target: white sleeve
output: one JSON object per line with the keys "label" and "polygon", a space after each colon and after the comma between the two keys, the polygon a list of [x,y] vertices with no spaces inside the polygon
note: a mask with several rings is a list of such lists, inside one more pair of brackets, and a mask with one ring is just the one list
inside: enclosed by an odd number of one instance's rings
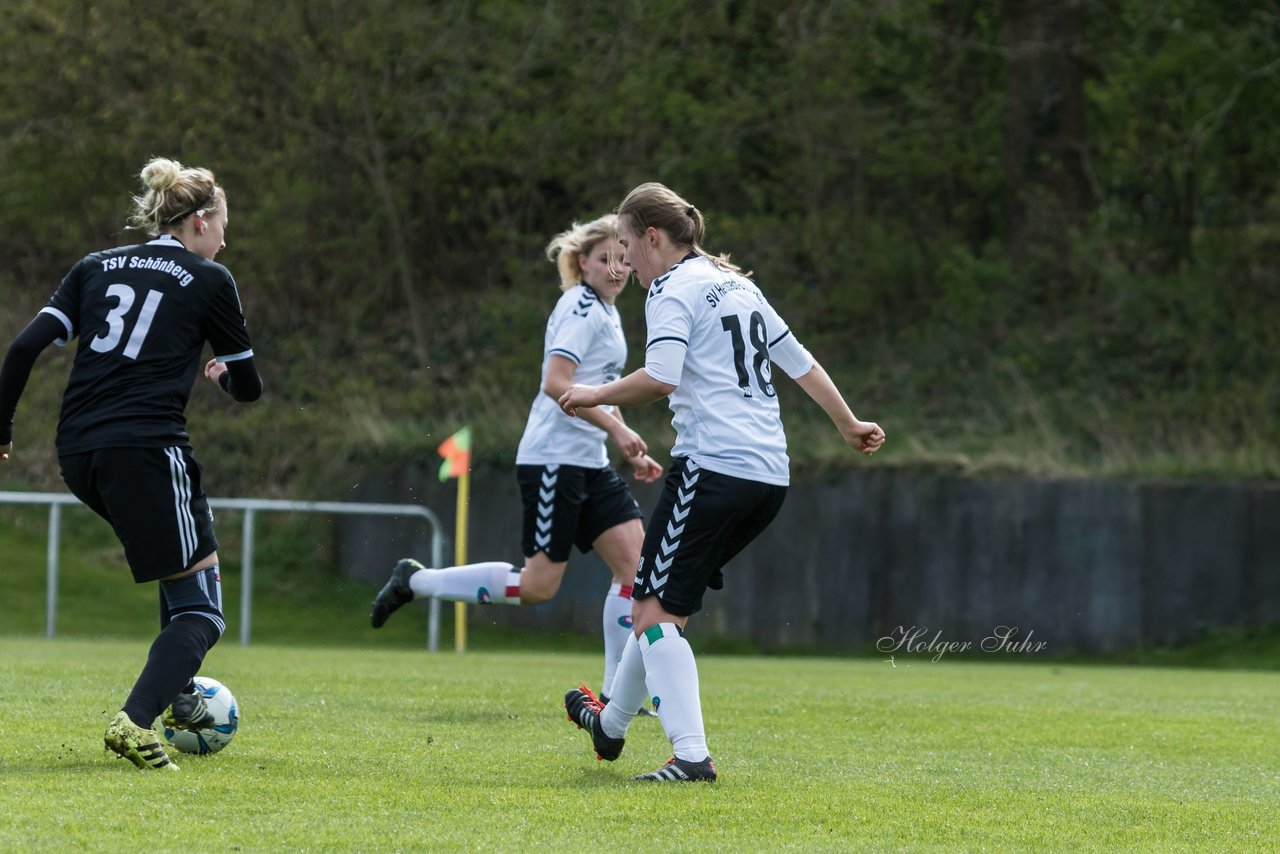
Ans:
{"label": "white sleeve", "polygon": [[688,346],[671,339],[656,342],[646,350],[645,372],[654,379],[671,385],[678,386],[681,378],[684,358]]}
{"label": "white sleeve", "polygon": [[814,359],[807,349],[788,330],[769,347],[769,357],[772,363],[781,368],[789,377],[795,378],[805,375],[812,367]]}
{"label": "white sleeve", "polygon": [[690,309],[671,293],[650,294],[646,307],[647,338],[644,371],[656,380],[673,385],[678,385],[682,375],[683,363],[688,347],[693,318]]}
{"label": "white sleeve", "polygon": [[768,344],[769,359],[793,379],[804,375],[811,369],[814,362],[813,357],[791,332],[782,319],[766,301],[767,328],[772,337]]}
{"label": "white sleeve", "polygon": [[576,364],[580,364],[589,352],[596,334],[596,321],[602,314],[602,310],[591,302],[576,300],[571,294],[562,298],[562,302],[566,298],[576,303],[571,308],[558,305],[554,314],[559,316],[556,327],[548,347],[548,354],[561,355],[570,359]]}

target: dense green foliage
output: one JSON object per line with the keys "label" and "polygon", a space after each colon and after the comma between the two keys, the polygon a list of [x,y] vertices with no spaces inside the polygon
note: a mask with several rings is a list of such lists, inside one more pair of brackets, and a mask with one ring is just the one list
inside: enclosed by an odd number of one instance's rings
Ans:
{"label": "dense green foliage", "polygon": [[216,647],[205,670],[230,685],[242,706],[241,727],[230,747],[215,756],[181,758],[180,782],[136,769],[101,750],[101,731],[147,649],[145,641],[50,641],[0,637],[0,730],[8,744],[0,756],[0,846],[8,850],[136,850],[162,827],[165,838],[216,850],[560,850],[583,842],[606,848],[658,847],[681,850],[1170,850],[1255,851],[1272,845],[1279,785],[1272,760],[1280,746],[1274,674],[949,663],[727,658],[706,655],[699,659],[709,741],[721,778],[713,785],[640,785],[626,780],[665,761],[670,748],[656,720],[637,719],[616,763],[597,762],[585,735],[564,718],[561,692],[597,667],[595,655],[510,653],[461,656],[374,648]]}
{"label": "dense green foliage", "polygon": [[[1277,281],[1268,261],[1279,246],[1280,38],[1274,5],[1216,0],[848,3],[763,0],[627,3],[229,1],[159,14],[138,0],[6,0],[0,53],[0,341],[22,327],[78,256],[119,239],[138,168],[154,153],[213,168],[230,195],[232,221],[223,260],[238,276],[269,392],[263,404],[239,410],[208,388],[192,399],[195,446],[218,464],[219,491],[332,493],[351,470],[430,454],[442,436],[472,422],[481,458],[508,462],[536,387],[543,321],[556,295],[544,241],[574,220],[611,209],[637,181],[664,180],[706,211],[711,245],[748,265],[786,318],[839,381],[859,414],[882,421],[891,437],[881,460],[981,469],[1267,477],[1280,473]],[[52,457],[34,450],[50,437],[67,357],[39,366],[20,413],[12,480],[34,485],[54,483]],[[787,394],[792,446],[800,465],[852,464],[818,409]],[[621,297],[635,364],[643,339],[641,301],[637,289]],[[631,417],[657,448],[670,438],[664,409],[654,406]]]}

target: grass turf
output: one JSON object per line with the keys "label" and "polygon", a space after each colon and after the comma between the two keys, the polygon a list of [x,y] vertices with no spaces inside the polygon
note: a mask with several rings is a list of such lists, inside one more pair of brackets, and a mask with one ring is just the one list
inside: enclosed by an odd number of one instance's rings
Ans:
{"label": "grass turf", "polygon": [[579,678],[598,679],[598,657],[574,652],[436,654],[382,646],[375,635],[361,649],[222,644],[211,653],[203,672],[229,684],[242,706],[242,729],[227,750],[212,757],[180,757],[181,775],[141,772],[101,750],[101,733],[145,657],[147,643],[130,640],[36,639],[0,636],[0,850],[129,849],[193,846],[229,850],[504,850],[577,847],[1021,850],[1136,849],[1258,850],[1280,837],[1275,805],[1280,801],[1280,676],[1270,673],[1084,666],[860,661],[703,656],[699,659],[708,736],[722,779],[714,785],[630,783],[628,776],[660,765],[670,753],[658,721],[637,719],[617,763],[596,762],[587,737],[564,718],[561,694]]}

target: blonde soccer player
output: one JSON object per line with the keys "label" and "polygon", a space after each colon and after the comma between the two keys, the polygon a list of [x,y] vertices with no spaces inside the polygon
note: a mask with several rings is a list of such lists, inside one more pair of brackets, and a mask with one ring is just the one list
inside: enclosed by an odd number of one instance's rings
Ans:
{"label": "blonde soccer player", "polygon": [[644,531],[638,506],[626,484],[610,465],[606,446],[611,440],[641,482],[651,482],[661,477],[662,467],[647,455],[645,441],[628,426],[617,407],[599,407],[583,418],[572,418],[560,410],[557,400],[574,382],[607,383],[620,377],[628,354],[617,303],[629,276],[616,235],[616,217],[611,214],[571,228],[553,237],[546,249],[547,258],[557,264],[562,293],[546,324],[540,382],[516,456],[516,477],[523,503],[522,564],[494,561],[431,569],[412,559],[400,560],[372,605],[371,624],[378,629],[396,609],[417,597],[486,604],[533,605],[547,602],[559,591],[573,546],[585,553],[595,549],[613,576],[602,607],[604,662],[602,690],[606,697],[631,627],[631,595]]}
{"label": "blonde soccer player", "polygon": [[[152,158],[140,172],[144,192],[134,198],[133,225],[153,237],[149,242],[91,253],[74,266],[46,304],[11,344],[0,372],[0,460],[11,454],[14,411],[38,355],[51,344],[80,339],[62,401],[56,444],[62,477],[73,494],[110,524],[122,544],[135,583],[158,582],[161,629],[122,710],[111,720],[104,737],[106,747],[143,769],[177,770],[152,727],[163,709],[166,727],[198,730],[214,720],[193,681],[206,654],[224,632],[219,563],[213,519],[186,428],[185,407],[199,373],[241,402],[257,400],[262,390],[235,280],[227,268],[213,260],[224,247],[228,216],[227,195],[208,169],[188,167],[168,158]],[[200,367],[206,340],[216,357]]]}

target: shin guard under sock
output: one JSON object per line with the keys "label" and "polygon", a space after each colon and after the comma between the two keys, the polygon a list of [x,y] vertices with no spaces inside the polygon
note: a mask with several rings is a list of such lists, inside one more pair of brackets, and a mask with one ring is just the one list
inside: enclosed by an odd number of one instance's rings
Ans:
{"label": "shin guard under sock", "polygon": [[220,633],[212,622],[200,616],[190,615],[176,617],[161,631],[151,646],[147,662],[137,680],[123,708],[132,722],[141,727],[150,728],[159,714],[190,682],[199,669],[207,652],[217,641]]}
{"label": "shin guard under sock", "polygon": [[653,702],[677,758],[697,762],[707,759],[708,754],[700,702],[698,671],[691,648],[675,623],[660,623],[646,629],[639,639],[645,669],[647,686],[653,697]]}
{"label": "shin guard under sock", "polygon": [[613,582],[604,601],[602,613],[602,627],[604,646],[604,670],[603,679],[600,685],[600,691],[607,696],[613,696],[612,684],[617,667],[629,637],[633,637],[631,612],[632,604],[632,586]]}

